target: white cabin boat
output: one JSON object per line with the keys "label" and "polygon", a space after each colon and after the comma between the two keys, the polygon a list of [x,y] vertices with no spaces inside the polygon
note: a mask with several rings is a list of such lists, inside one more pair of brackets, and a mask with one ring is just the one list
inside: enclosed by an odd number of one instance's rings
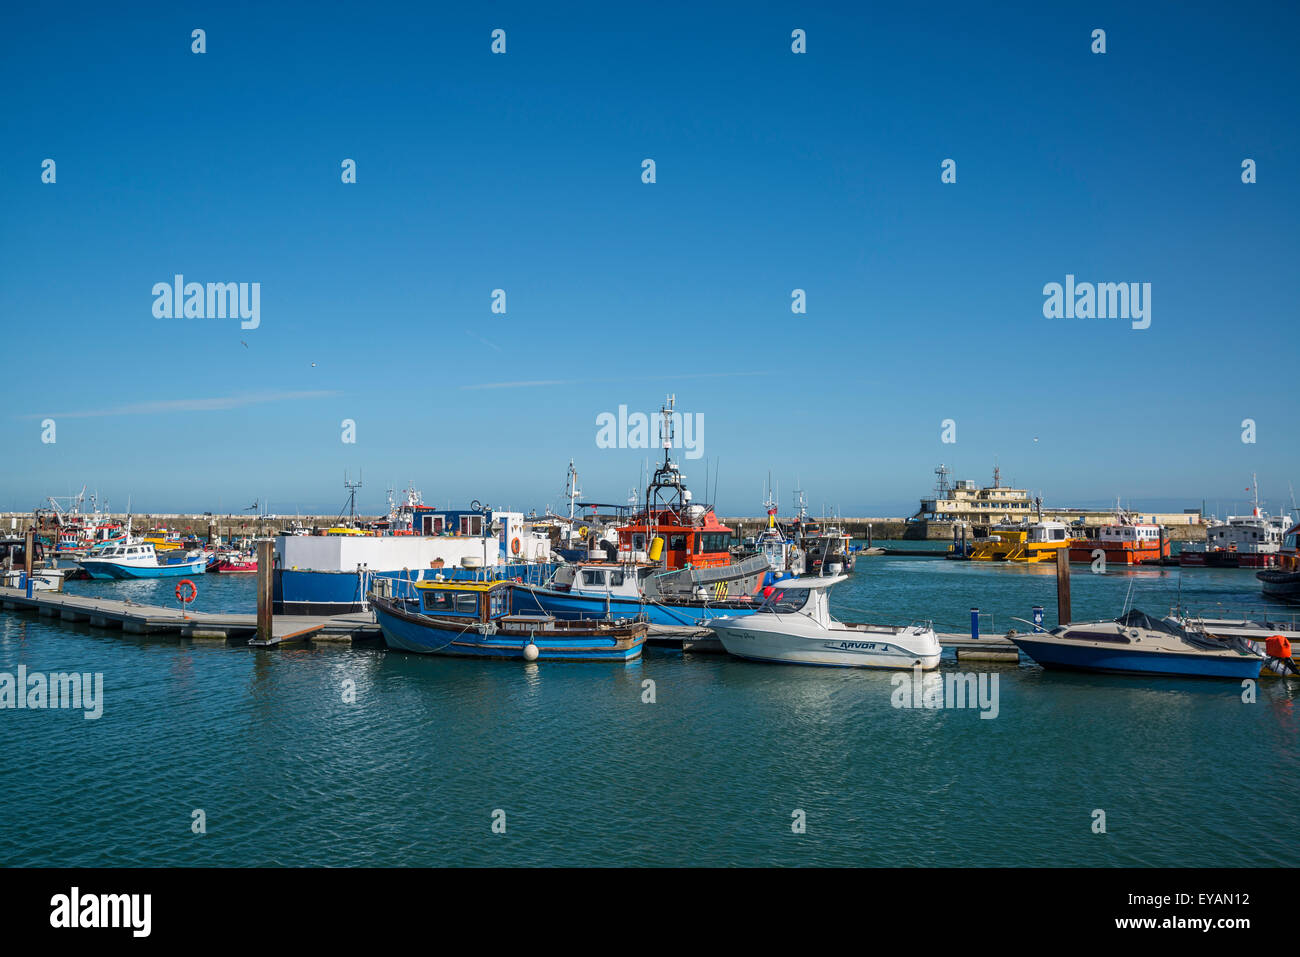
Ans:
{"label": "white cabin boat", "polygon": [[763,605],[753,615],[717,617],[707,622],[731,655],[759,661],[844,667],[933,670],[938,667],[942,648],[929,621],[902,626],[842,623],[829,614],[829,588],[847,579],[846,575],[794,578],[774,586]]}

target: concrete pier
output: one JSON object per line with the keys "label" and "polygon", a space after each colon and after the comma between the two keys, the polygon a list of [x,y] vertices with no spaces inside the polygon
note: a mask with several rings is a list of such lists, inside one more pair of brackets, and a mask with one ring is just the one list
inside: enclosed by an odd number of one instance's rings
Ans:
{"label": "concrete pier", "polygon": [[[110,599],[49,592],[36,592],[30,599],[19,589],[0,587],[0,600],[7,610],[25,610],[71,622],[85,622],[96,628],[120,628],[128,634],[170,634],[193,639],[247,641],[257,633],[257,614],[189,612]],[[310,639],[337,641],[374,640],[380,638],[379,629],[367,612],[332,617],[316,616],[273,616],[269,638],[259,644],[269,647],[283,643]]]}

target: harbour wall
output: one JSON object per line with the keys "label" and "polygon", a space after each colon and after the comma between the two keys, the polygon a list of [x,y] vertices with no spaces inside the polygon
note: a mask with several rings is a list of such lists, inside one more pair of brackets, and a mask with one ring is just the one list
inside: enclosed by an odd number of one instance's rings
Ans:
{"label": "harbour wall", "polygon": [[[210,525],[212,533],[224,539],[273,536],[299,521],[306,528],[333,526],[339,518],[335,515],[261,516],[155,513],[132,515],[132,532],[139,534],[160,527],[182,534],[208,535]],[[856,539],[905,540],[952,540],[952,523],[915,521],[894,517],[860,517],[839,519],[837,523]],[[738,538],[754,535],[767,525],[767,516],[721,517],[722,522],[734,530]],[[21,535],[33,522],[31,513],[0,513],[0,536]],[[1166,533],[1170,541],[1204,541],[1206,527],[1201,524],[1168,524]],[[373,521],[385,516],[358,516],[357,521]],[[118,521],[125,521],[125,514],[111,516]],[[1056,517],[1044,509],[1044,518]]]}

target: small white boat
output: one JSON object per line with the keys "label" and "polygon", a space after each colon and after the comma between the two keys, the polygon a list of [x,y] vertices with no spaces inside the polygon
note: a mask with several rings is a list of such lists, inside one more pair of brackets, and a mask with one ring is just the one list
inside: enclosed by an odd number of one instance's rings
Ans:
{"label": "small white boat", "polygon": [[172,577],[178,577],[204,572],[208,557],[200,550],[184,553],[174,549],[175,553],[161,560],[152,543],[139,542],[110,546],[94,556],[79,560],[78,564],[92,579],[126,579]]}
{"label": "small white boat", "polygon": [[772,587],[763,605],[751,615],[716,617],[704,623],[715,632],[729,653],[747,659],[772,662],[844,667],[910,669],[918,666],[925,670],[937,669],[942,651],[937,636],[929,622],[901,626],[843,623],[829,616],[829,588],[847,579],[846,575],[791,578]]}
{"label": "small white boat", "polygon": [[[62,592],[64,583],[64,569],[33,569],[31,580],[33,591],[39,591]],[[0,580],[6,587],[15,588],[24,588],[24,574],[22,570],[7,570],[0,573]]]}

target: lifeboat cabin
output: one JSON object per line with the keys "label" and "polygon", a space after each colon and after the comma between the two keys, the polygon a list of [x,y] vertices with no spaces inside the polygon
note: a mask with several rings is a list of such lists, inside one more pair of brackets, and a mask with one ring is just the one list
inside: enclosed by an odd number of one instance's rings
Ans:
{"label": "lifeboat cabin", "polygon": [[668,570],[721,567],[731,565],[730,544],[733,530],[719,522],[712,509],[706,510],[699,506],[689,506],[681,511],[668,508],[649,511],[650,521],[646,521],[646,512],[639,513],[629,524],[618,528],[618,545],[620,557],[629,560],[647,560]]}

